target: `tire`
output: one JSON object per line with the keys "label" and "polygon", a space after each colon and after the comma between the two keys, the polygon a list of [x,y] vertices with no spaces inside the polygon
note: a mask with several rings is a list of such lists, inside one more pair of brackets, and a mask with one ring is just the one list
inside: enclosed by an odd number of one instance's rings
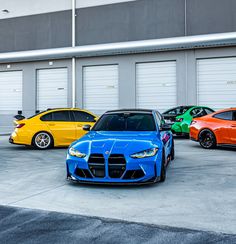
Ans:
{"label": "tire", "polygon": [[199,135],[199,142],[201,146],[205,149],[212,149],[216,147],[217,143],[216,138],[214,134],[211,130],[205,129],[201,131]]}
{"label": "tire", "polygon": [[37,132],[39,133],[35,134],[32,140],[32,144],[36,149],[45,150],[53,147],[54,142],[53,139],[52,135],[50,133],[42,131],[43,132]]}
{"label": "tire", "polygon": [[166,162],[165,158],[165,154],[163,152],[162,161],[161,174],[160,178],[160,182],[164,182],[166,179],[166,164],[165,160]]}
{"label": "tire", "polygon": [[174,139],[172,139],[172,145],[170,157],[171,157],[171,161],[173,161],[175,158],[175,150],[174,143]]}

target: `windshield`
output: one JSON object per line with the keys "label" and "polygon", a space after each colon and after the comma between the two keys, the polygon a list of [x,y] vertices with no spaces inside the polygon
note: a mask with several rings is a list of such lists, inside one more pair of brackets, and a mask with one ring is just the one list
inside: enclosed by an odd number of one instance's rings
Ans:
{"label": "windshield", "polygon": [[177,107],[173,109],[167,111],[162,114],[166,115],[176,115],[174,116],[182,115],[188,110],[192,107],[190,106],[180,106],[182,107]]}
{"label": "windshield", "polygon": [[138,113],[118,113],[116,114],[107,114],[103,115],[95,125],[92,130],[95,131],[155,131],[156,129],[154,119],[152,114]]}

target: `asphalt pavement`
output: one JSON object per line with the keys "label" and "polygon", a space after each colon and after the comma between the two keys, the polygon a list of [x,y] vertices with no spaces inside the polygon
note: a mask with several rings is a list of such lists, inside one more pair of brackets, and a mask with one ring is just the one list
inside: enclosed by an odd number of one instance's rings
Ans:
{"label": "asphalt pavement", "polygon": [[125,243],[146,243],[150,244],[154,243],[163,244],[174,243],[178,244],[201,243],[208,244],[212,243],[217,244],[231,244],[236,243],[236,235],[217,234],[212,232],[195,231],[189,229],[150,225],[145,224],[100,218],[90,217],[52,212],[0,206],[0,244],[12,244],[19,243],[23,244],[54,243],[60,244],[69,243],[84,243],[82,244],[99,243],[103,244],[110,243],[116,244]]}

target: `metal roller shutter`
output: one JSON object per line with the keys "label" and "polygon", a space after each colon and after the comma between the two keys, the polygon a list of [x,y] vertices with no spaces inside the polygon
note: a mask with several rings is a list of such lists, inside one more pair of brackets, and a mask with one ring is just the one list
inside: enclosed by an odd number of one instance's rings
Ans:
{"label": "metal roller shutter", "polygon": [[21,71],[6,71],[8,72],[3,71],[5,72],[0,72],[0,87],[1,85],[0,94],[0,111],[1,113],[10,114],[16,114],[18,110],[22,110],[22,88],[23,72]]}
{"label": "metal roller shutter", "polygon": [[116,109],[119,107],[118,81],[118,65],[105,65],[103,66],[91,66],[83,68],[83,100],[84,108],[93,111],[94,113],[101,114],[107,110]]}
{"label": "metal roller shutter", "polygon": [[140,108],[153,109],[157,109],[162,112],[166,110],[175,106],[177,102],[176,89],[176,61],[166,61],[164,62],[158,62],[142,63],[136,64],[136,107]]}
{"label": "metal roller shutter", "polygon": [[214,109],[219,109],[231,107],[236,107],[236,58],[234,57],[232,58],[224,58],[202,59],[197,61],[197,68],[198,98],[198,104],[208,106]]}
{"label": "metal roller shutter", "polygon": [[68,101],[67,97],[68,89],[67,90],[68,82],[68,72],[67,68],[56,68],[54,69],[41,69],[37,70],[37,109],[41,111],[50,108],[66,108],[68,105]]}

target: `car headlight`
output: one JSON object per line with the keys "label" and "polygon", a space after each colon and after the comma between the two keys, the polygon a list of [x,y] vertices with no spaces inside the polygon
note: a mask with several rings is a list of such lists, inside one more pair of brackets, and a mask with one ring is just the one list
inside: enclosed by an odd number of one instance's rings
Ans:
{"label": "car headlight", "polygon": [[136,153],[131,155],[130,157],[136,159],[151,157],[155,156],[157,154],[158,150],[158,148],[154,148],[146,150],[145,150],[141,152]]}
{"label": "car headlight", "polygon": [[77,150],[72,147],[69,149],[69,154],[70,156],[74,156],[79,158],[83,158],[86,157],[86,154],[82,153],[81,152]]}

